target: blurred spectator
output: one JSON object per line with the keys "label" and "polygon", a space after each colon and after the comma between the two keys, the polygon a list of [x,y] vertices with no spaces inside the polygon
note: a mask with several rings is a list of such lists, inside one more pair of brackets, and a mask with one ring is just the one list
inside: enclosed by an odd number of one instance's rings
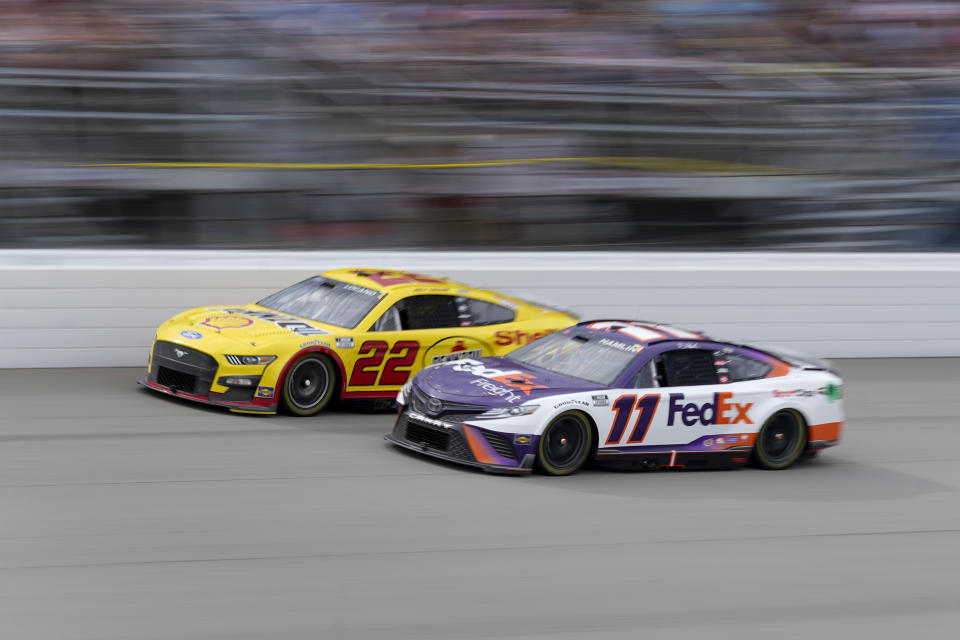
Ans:
{"label": "blurred spectator", "polygon": [[684,248],[956,249],[958,242],[956,165],[960,96],[956,66],[960,45],[960,3],[944,1],[772,0],[313,0],[166,0],[0,0],[0,246],[157,245],[320,247],[365,246]]}

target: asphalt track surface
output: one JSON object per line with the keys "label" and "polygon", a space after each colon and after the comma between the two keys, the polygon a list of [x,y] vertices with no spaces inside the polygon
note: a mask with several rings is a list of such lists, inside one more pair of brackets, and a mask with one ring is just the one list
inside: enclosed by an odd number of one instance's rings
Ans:
{"label": "asphalt track surface", "polygon": [[848,424],[842,445],[788,471],[615,472],[591,469],[567,478],[493,476],[404,452],[382,441],[393,415],[341,409],[313,419],[232,415],[136,388],[137,369],[0,370],[0,638],[111,639],[532,638],[901,638],[908,634],[956,636],[960,617],[960,360],[843,360]]}

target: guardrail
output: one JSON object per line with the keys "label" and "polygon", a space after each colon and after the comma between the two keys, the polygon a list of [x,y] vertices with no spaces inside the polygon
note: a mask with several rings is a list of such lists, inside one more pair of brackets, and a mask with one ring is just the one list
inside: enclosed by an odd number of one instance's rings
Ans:
{"label": "guardrail", "polygon": [[445,276],[521,297],[535,298],[569,308],[584,318],[596,317],[656,320],[704,331],[711,335],[763,345],[780,345],[823,357],[893,357],[960,356],[960,254],[669,253],[565,252],[472,253],[374,252],[116,251],[10,251],[0,251],[0,368],[124,366],[144,366],[156,326],[175,313],[194,306],[247,303],[314,273],[346,266],[408,269]]}

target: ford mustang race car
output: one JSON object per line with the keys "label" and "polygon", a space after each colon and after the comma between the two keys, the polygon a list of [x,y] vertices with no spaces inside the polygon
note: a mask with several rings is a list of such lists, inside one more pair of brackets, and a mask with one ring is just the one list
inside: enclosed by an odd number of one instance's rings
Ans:
{"label": "ford mustang race car", "polygon": [[341,269],[313,277],[267,297],[255,304],[196,308],[175,316],[159,327],[149,358],[147,377],[140,382],[149,388],[184,398],[225,406],[237,412],[275,413],[279,407],[294,415],[307,416],[319,412],[334,398],[394,398],[404,383],[424,366],[453,359],[505,353],[576,321],[564,312],[535,305],[489,291],[479,290],[448,280],[405,272],[363,269]]}
{"label": "ford mustang race car", "polygon": [[385,437],[394,444],[439,458],[480,467],[488,471],[529,472],[535,469],[553,475],[571,474],[589,460],[637,469],[686,468],[735,468],[751,462],[764,469],[785,469],[802,457],[838,443],[843,425],[842,380],[823,362],[709,339],[702,334],[660,324],[623,321],[590,321],[567,327],[501,357],[471,358],[429,366],[403,387],[397,399],[402,406],[392,432]]}

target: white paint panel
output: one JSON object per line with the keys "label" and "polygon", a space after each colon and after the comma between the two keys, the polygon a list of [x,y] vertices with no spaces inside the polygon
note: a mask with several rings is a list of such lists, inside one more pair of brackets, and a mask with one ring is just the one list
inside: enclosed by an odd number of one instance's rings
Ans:
{"label": "white paint panel", "polygon": [[518,297],[555,304],[578,313],[583,319],[651,321],[761,345],[776,344],[827,357],[960,356],[960,254],[846,254],[522,253],[154,251],[0,251],[0,367],[111,366],[143,366],[157,324],[190,307],[253,302],[282,287],[328,269],[356,266],[405,269],[444,276]]}

